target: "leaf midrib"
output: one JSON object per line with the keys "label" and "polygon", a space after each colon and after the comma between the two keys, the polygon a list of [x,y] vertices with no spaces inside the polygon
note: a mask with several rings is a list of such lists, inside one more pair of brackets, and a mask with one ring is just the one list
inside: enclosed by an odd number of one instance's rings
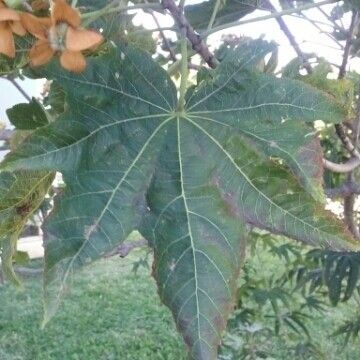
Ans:
{"label": "leaf midrib", "polygon": [[198,276],[196,258],[196,250],[193,237],[190,223],[189,210],[185,193],[184,184],[184,179],[183,172],[181,144],[180,133],[180,119],[178,115],[177,120],[177,139],[178,151],[179,167],[180,175],[181,191],[181,195],[183,199],[186,215],[188,231],[189,236],[190,240],[192,252],[194,271],[195,289],[194,293],[196,300],[196,313],[198,333],[198,339],[202,339],[200,328],[200,310],[198,294],[199,289],[198,282]]}

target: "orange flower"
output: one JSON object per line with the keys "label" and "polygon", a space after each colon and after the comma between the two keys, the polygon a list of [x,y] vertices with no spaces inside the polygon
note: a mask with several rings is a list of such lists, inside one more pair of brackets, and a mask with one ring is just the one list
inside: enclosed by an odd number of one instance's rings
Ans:
{"label": "orange flower", "polygon": [[31,2],[31,7],[34,11],[47,10],[49,9],[49,1],[43,0],[35,0]]}
{"label": "orange flower", "polygon": [[73,72],[82,72],[86,67],[86,61],[84,55],[80,52],[98,45],[103,41],[103,37],[99,33],[89,30],[79,28],[81,21],[80,14],[64,0],[55,0],[51,13],[51,18],[39,18],[27,13],[21,14],[22,23],[26,30],[38,39],[31,49],[29,55],[31,66],[38,66],[48,63],[56,53],[60,53],[60,64],[66,69]]}
{"label": "orange flower", "polygon": [[20,36],[25,36],[26,32],[20,21],[20,16],[18,12],[14,10],[9,8],[0,0],[0,53],[1,53],[11,58],[15,58],[15,44],[13,34],[14,33]]}

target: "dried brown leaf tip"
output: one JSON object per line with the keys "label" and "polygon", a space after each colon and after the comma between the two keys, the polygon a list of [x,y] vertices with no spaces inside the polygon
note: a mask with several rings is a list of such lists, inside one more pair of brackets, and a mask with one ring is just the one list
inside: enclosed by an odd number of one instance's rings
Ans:
{"label": "dried brown leaf tip", "polygon": [[22,25],[20,19],[20,14],[16,11],[7,7],[4,3],[0,0],[0,53],[5,55],[10,58],[15,58],[15,43],[13,34],[24,36],[26,33],[26,31]]}
{"label": "dried brown leaf tip", "polygon": [[21,14],[22,23],[27,31],[37,38],[37,40],[31,49],[29,55],[31,66],[38,66],[43,65],[50,61],[55,54],[60,54],[60,60],[61,66],[69,71],[78,73],[84,71],[86,67],[86,61],[82,51],[98,46],[103,40],[103,36],[95,31],[80,28],[81,19],[78,11],[70,6],[65,0],[54,0],[50,18],[40,18],[27,13]]}

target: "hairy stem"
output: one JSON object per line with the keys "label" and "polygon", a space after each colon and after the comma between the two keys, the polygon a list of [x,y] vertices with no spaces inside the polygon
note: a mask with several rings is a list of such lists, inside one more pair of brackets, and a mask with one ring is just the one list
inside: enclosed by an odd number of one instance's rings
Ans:
{"label": "hairy stem", "polygon": [[181,80],[179,92],[178,111],[182,111],[184,110],[185,102],[185,95],[187,87],[188,73],[188,67],[187,46],[187,40],[185,32],[185,28],[180,42],[181,50]]}
{"label": "hairy stem", "polygon": [[174,19],[177,23],[181,31],[184,29],[186,36],[192,45],[193,50],[195,50],[211,68],[215,68],[217,66],[218,62],[214,55],[210,51],[205,42],[201,39],[200,35],[196,33],[180,9],[176,4],[174,0],[162,0],[162,4],[163,8],[169,11]]}
{"label": "hairy stem", "polygon": [[207,27],[207,30],[210,30],[212,28],[216,18],[218,12],[220,8],[221,2],[223,0],[216,0],[212,14]]}

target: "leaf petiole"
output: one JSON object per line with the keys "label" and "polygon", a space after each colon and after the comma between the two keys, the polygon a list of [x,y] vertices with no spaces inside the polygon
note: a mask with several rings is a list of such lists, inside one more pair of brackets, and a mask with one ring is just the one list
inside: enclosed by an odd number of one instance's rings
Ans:
{"label": "leaf petiole", "polygon": [[182,34],[182,37],[180,41],[181,53],[181,70],[180,68],[181,79],[179,91],[178,109],[181,113],[184,109],[185,103],[185,95],[187,87],[188,73],[188,64],[187,43],[187,39],[185,34]]}

